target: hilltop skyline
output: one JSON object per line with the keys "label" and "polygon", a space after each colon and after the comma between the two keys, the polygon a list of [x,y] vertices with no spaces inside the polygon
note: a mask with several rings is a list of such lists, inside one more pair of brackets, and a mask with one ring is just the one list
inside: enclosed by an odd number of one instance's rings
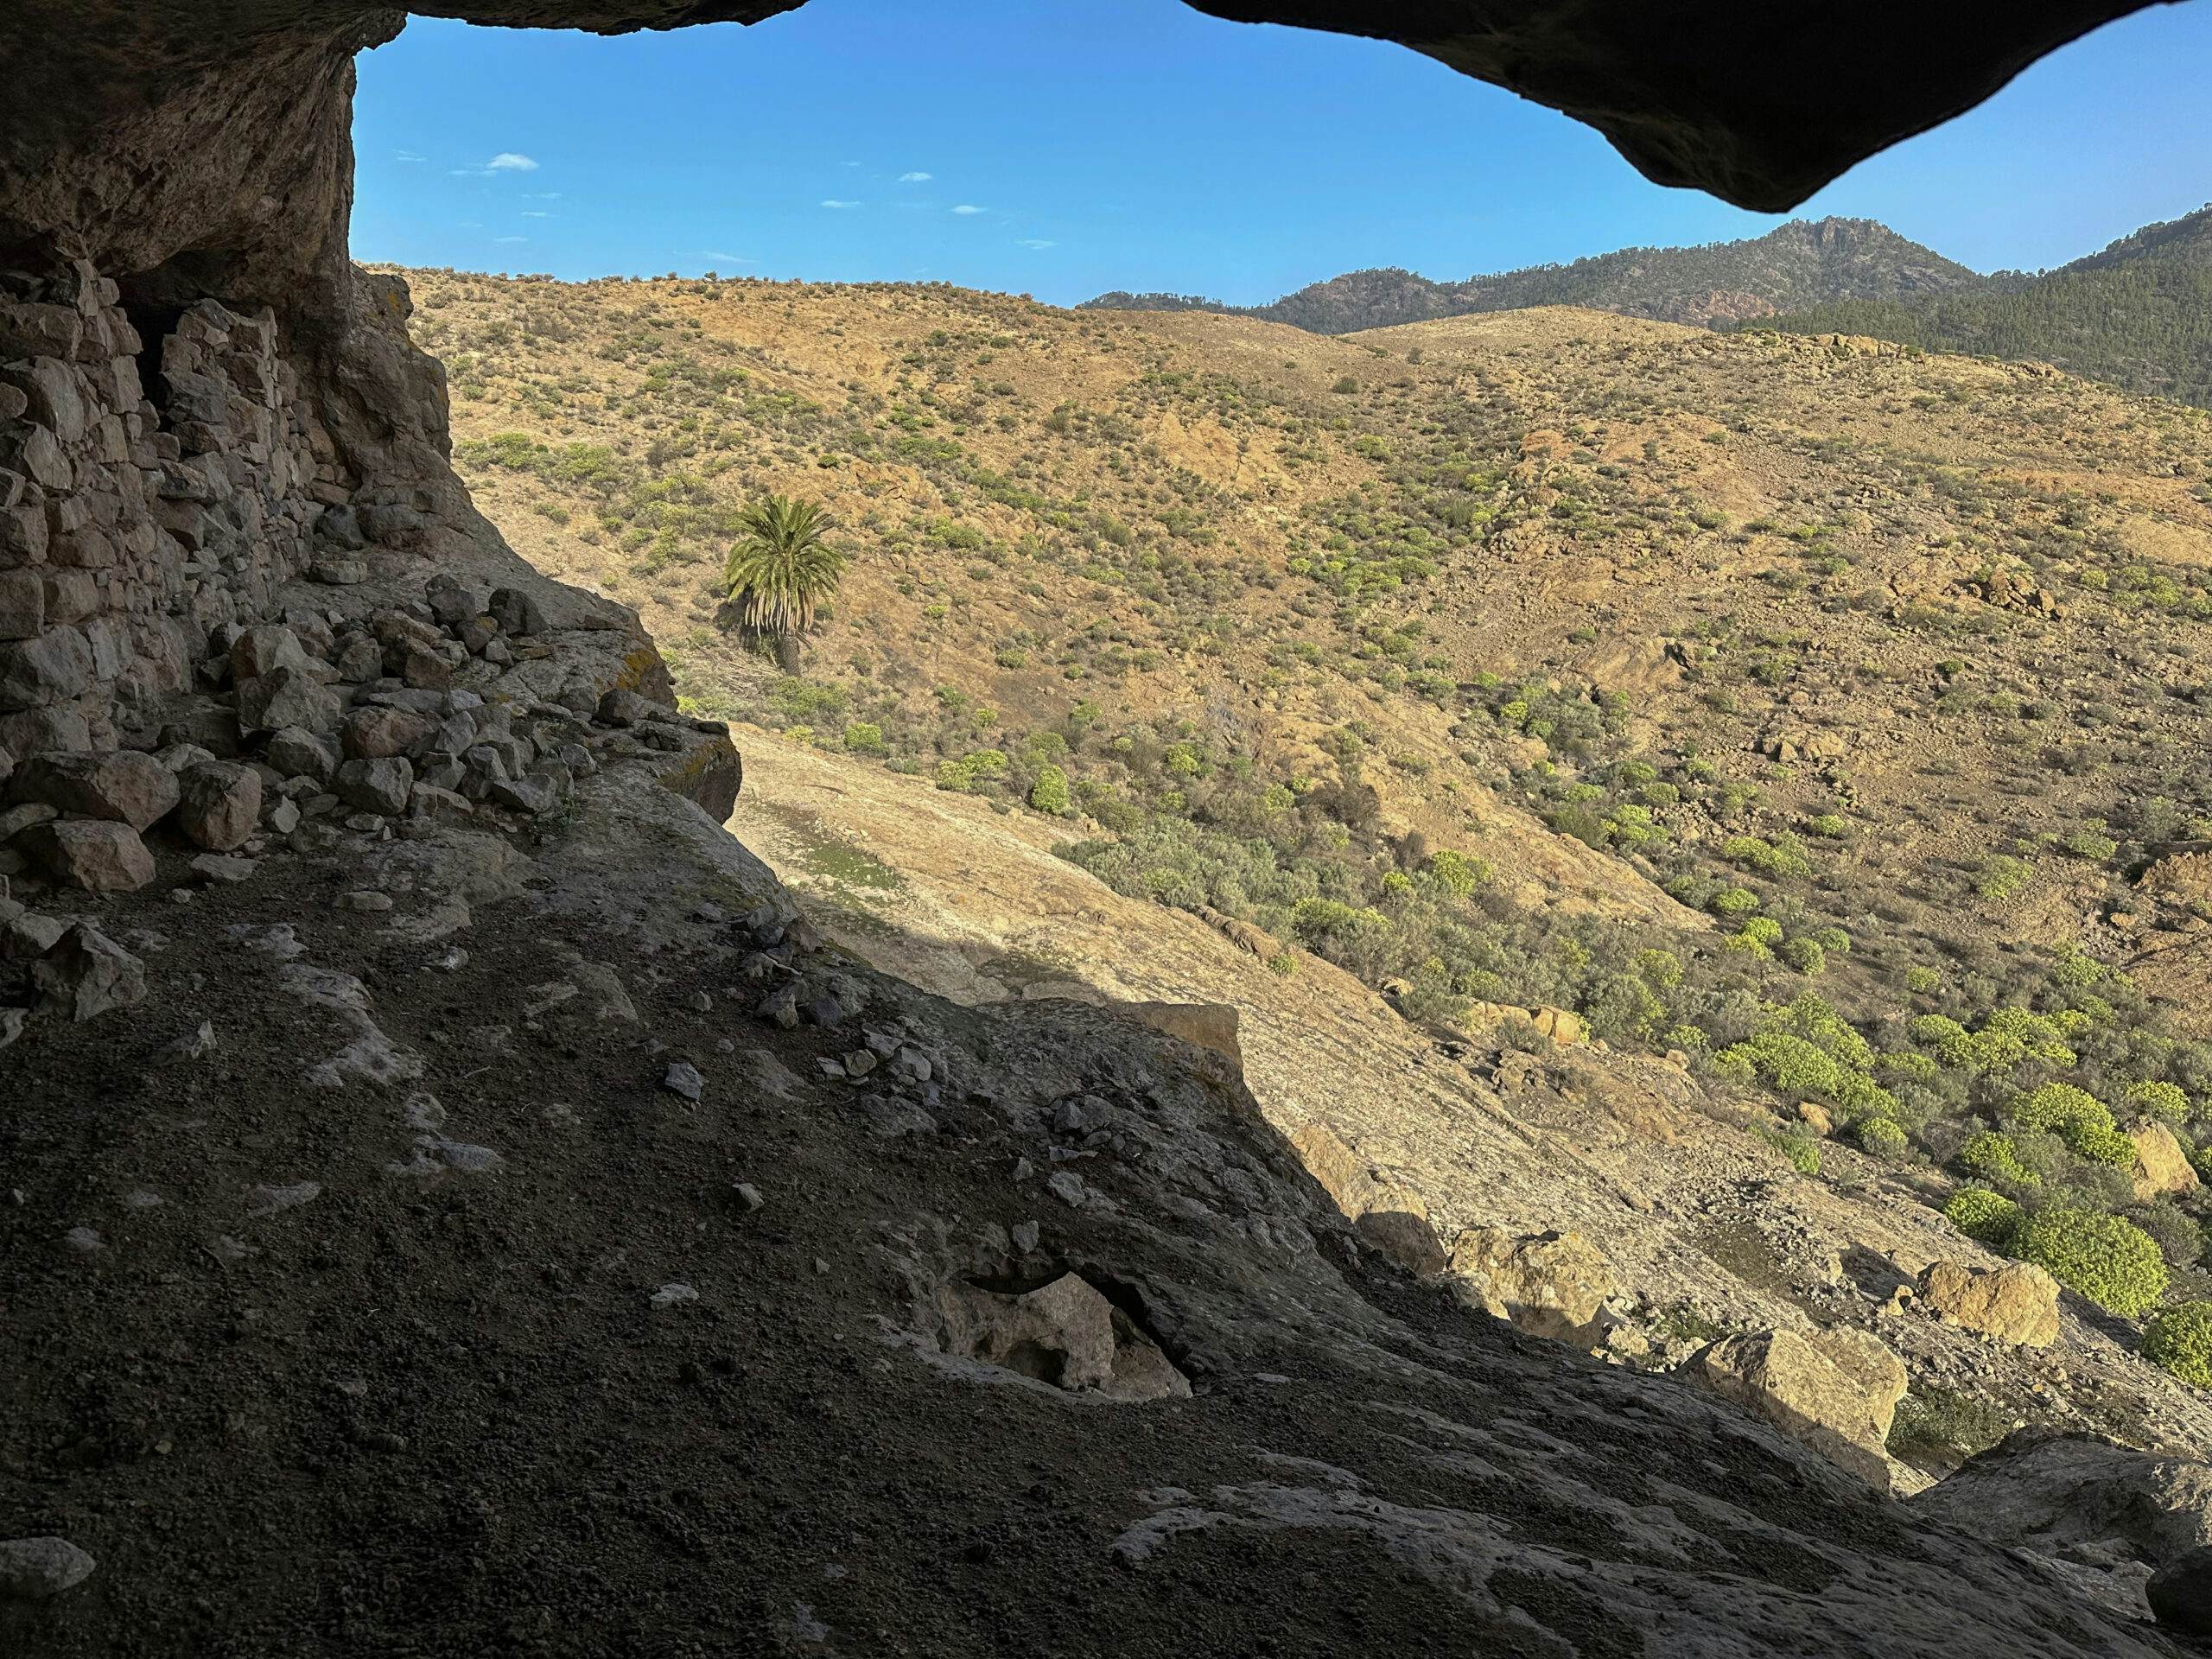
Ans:
{"label": "hilltop skyline", "polygon": [[1759,215],[1646,182],[1589,130],[1395,46],[1217,22],[1172,0],[1125,0],[1067,16],[988,0],[918,18],[875,0],[817,3],[763,23],[617,37],[478,29],[425,18],[359,61],[355,252],[365,260],[584,276],[703,272],[827,280],[942,280],[1072,304],[1105,290],[1202,292],[1232,304],[1259,304],[1338,271],[1394,265],[1446,281],[1643,246],[1688,245],[1759,236],[1791,217],[1869,217],[1977,270],[2051,267],[2212,197],[2196,136],[2201,101],[2192,69],[2212,58],[2212,8],[2162,7],[2108,27],[2031,69],[1982,108],[1858,168],[1789,215]]}

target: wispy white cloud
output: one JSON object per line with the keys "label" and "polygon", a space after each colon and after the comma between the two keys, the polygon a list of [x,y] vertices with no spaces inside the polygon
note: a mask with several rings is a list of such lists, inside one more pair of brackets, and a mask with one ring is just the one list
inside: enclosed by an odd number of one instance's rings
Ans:
{"label": "wispy white cloud", "polygon": [[552,213],[538,210],[524,210],[520,213],[518,216],[525,218],[539,219],[548,219],[556,217]]}
{"label": "wispy white cloud", "polygon": [[548,192],[525,193],[520,198],[526,200],[553,200],[561,199],[562,195],[560,192],[546,191]]}
{"label": "wispy white cloud", "polygon": [[459,221],[457,227],[466,229],[480,229],[484,228],[483,223],[480,221]]}
{"label": "wispy white cloud", "polygon": [[862,205],[860,201],[849,200],[824,199],[818,204],[824,209],[842,210],[856,208]]}
{"label": "wispy white cloud", "polygon": [[525,244],[530,239],[526,237],[518,235],[506,235],[498,237],[493,239],[499,244]]}
{"label": "wispy white cloud", "polygon": [[404,163],[420,163],[428,160],[424,155],[406,149],[397,149],[393,152],[393,159]]}
{"label": "wispy white cloud", "polygon": [[1040,251],[1049,249],[1057,245],[1056,242],[1049,239],[1033,238],[1024,238],[1018,241],[1018,245],[1034,251]]}
{"label": "wispy white cloud", "polygon": [[701,257],[715,260],[722,264],[752,264],[759,262],[756,258],[719,251],[704,250],[698,252]]}
{"label": "wispy white cloud", "polygon": [[899,175],[898,181],[903,183],[912,183],[930,181],[933,178],[933,175],[927,171],[915,170],[906,172]]}
{"label": "wispy white cloud", "polygon": [[538,170],[539,163],[528,156],[516,152],[501,152],[482,164],[449,169],[452,176],[485,178],[494,178],[505,174],[533,172]]}
{"label": "wispy white cloud", "polygon": [[955,215],[973,216],[984,213],[987,210],[976,205],[963,203],[956,206],[950,210]]}

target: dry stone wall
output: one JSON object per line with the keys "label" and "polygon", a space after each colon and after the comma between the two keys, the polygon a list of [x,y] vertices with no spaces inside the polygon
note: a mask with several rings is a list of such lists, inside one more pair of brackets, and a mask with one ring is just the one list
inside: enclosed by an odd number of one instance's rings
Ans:
{"label": "dry stone wall", "polygon": [[372,535],[403,544],[423,529],[423,505],[404,490],[371,491],[359,507],[332,441],[302,394],[300,375],[280,354],[274,315],[204,298],[173,314],[127,308],[118,283],[80,260],[48,278],[0,274],[0,745],[16,757],[48,751],[109,751],[156,728],[164,700],[187,690],[216,629],[271,618],[277,588],[304,573],[343,582],[366,576],[359,552]]}

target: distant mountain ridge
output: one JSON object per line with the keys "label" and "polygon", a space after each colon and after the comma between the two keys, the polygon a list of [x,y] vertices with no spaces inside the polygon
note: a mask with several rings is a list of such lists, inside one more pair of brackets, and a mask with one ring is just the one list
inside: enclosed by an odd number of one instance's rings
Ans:
{"label": "distant mountain ridge", "polygon": [[2090,255],[2044,274],[2003,273],[1953,290],[1915,296],[1840,299],[1758,321],[1758,325],[1797,333],[1866,334],[1932,351],[2047,361],[2072,373],[2212,408],[2212,203],[2190,214],[2142,228]]}
{"label": "distant mountain ridge", "polygon": [[1213,311],[1281,322],[1317,333],[1333,334],[1461,315],[1564,304],[1705,327],[1719,327],[1842,301],[1898,302],[1974,287],[1989,280],[1869,219],[1793,220],[1759,238],[1685,248],[1632,248],[1573,261],[1441,283],[1401,269],[1362,270],[1310,285],[1263,307],[1233,307],[1198,296],[1116,292],[1100,296],[1079,308]]}

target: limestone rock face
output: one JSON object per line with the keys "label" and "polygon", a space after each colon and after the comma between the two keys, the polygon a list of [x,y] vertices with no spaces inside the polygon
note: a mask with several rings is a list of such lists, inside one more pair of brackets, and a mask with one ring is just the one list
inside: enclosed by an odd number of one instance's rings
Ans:
{"label": "limestone rock face", "polygon": [[1448,1259],[1456,1294],[1533,1334],[1589,1349],[1604,1338],[1603,1304],[1619,1288],[1611,1264],[1589,1240],[1579,1232],[1548,1232],[1522,1237],[1497,1228],[1474,1228],[1459,1232]]}
{"label": "limestone rock face", "polygon": [[2128,1137],[2137,1149],[2132,1176],[2135,1196],[2139,1201],[2195,1192],[2201,1181],[2180,1141],[2164,1124],[2150,1121],[2129,1129]]}
{"label": "limestone rock face", "polygon": [[1885,1443],[1908,1379],[1902,1362],[1875,1338],[1848,1327],[1809,1333],[1776,1330],[1715,1341],[1694,1357],[1684,1371],[1725,1397],[1744,1405],[1845,1471],[1886,1490],[1890,1477]]}
{"label": "limestone rock face", "polygon": [[2032,1263],[2013,1262],[1984,1272],[1961,1262],[1946,1261],[1932,1263],[1919,1277],[1917,1296],[1943,1319],[2012,1344],[2044,1348],[2056,1339],[2059,1332],[2058,1286],[2048,1273]]}

